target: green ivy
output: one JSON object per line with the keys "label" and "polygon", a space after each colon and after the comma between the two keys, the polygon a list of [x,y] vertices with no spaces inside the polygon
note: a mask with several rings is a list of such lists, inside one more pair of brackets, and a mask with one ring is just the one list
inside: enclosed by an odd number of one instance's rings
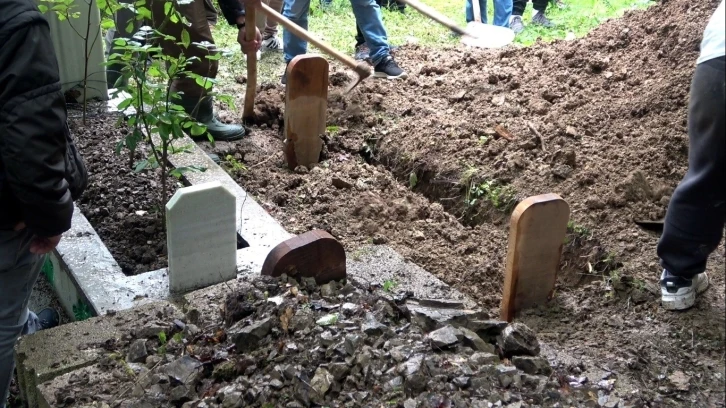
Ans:
{"label": "green ivy", "polygon": [[78,303],[73,306],[74,317],[76,321],[82,321],[87,319],[94,316],[93,315],[88,304],[83,301],[79,299]]}
{"label": "green ivy", "polygon": [[54,284],[54,269],[52,261],[50,257],[51,256],[46,256],[45,260],[42,267],[41,271],[44,275],[49,283],[52,285]]}

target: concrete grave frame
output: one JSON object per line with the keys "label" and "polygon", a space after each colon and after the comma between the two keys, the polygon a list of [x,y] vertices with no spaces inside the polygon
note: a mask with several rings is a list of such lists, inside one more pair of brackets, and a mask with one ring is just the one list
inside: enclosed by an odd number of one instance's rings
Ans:
{"label": "concrete grave frame", "polygon": [[[77,205],[74,209],[71,229],[65,233],[59,245],[50,256],[43,269],[44,274],[55,291],[62,306],[68,315],[77,320],[105,314],[109,311],[124,310],[150,301],[170,298],[167,268],[152,271],[132,276],[125,275],[116,261]],[[227,187],[236,197],[236,231],[250,246],[236,251],[237,274],[258,274],[267,255],[273,247],[292,236],[275,220],[240,186],[220,167],[209,158],[191,139],[186,138],[178,142],[193,147],[189,153],[181,153],[170,156],[170,161],[173,167],[198,166],[206,168],[205,172],[186,172],[183,178],[186,185],[196,185],[216,181]]]}

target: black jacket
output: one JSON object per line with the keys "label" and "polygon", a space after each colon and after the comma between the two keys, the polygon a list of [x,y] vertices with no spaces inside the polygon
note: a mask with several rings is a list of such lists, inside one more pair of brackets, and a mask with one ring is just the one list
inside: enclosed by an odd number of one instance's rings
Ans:
{"label": "black jacket", "polygon": [[81,193],[87,182],[86,170],[71,141],[67,124],[67,113],[60,82],[58,65],[47,22],[37,8],[32,0],[0,0],[0,229],[10,229],[22,220],[32,232],[39,236],[54,236],[69,230],[73,211],[73,198]]}

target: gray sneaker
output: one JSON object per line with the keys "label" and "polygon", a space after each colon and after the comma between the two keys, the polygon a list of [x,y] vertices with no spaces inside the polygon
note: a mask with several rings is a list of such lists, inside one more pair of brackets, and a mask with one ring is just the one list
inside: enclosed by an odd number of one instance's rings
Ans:
{"label": "gray sneaker", "polygon": [[510,27],[515,34],[518,34],[524,31],[524,25],[522,21],[522,17],[520,16],[513,16],[510,22]]}
{"label": "gray sneaker", "polygon": [[661,302],[663,307],[668,310],[686,310],[695,305],[696,295],[703,293],[709,287],[709,279],[705,272],[698,274],[691,279],[687,279],[670,274],[667,270],[663,270],[660,281],[661,291]]}
{"label": "gray sneaker", "polygon": [[555,26],[546,16],[544,12],[539,12],[531,19],[532,23],[538,25],[542,26],[546,28],[551,28],[555,27]]}

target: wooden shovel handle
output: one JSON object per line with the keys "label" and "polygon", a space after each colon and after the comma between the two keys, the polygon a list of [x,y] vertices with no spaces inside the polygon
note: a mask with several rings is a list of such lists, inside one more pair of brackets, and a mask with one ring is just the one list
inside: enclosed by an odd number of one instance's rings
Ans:
{"label": "wooden shovel handle", "polygon": [[[243,120],[248,120],[254,116],[254,103],[256,90],[257,76],[257,62],[256,51],[252,51],[247,53],[247,79],[243,113]],[[256,34],[256,18],[255,7],[248,7],[246,11],[245,37],[247,41],[254,41]]]}
{"label": "wooden shovel handle", "polygon": [[298,37],[303,39],[312,44],[329,55],[352,69],[356,68],[358,64],[353,58],[342,53],[336,50],[329,44],[315,37],[308,31],[303,29],[262,2],[261,6],[261,10],[266,14],[268,18],[276,22]]}
{"label": "wooden shovel handle", "polygon": [[422,14],[439,23],[443,25],[459,35],[472,35],[464,29],[458,26],[456,23],[437,11],[422,3],[416,0],[400,0],[407,4]]}

